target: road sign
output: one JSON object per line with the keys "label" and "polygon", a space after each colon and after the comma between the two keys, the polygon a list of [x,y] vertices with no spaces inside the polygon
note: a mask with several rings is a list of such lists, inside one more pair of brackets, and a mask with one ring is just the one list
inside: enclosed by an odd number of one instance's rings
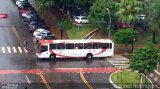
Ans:
{"label": "road sign", "polygon": [[9,18],[8,17],[8,14],[0,14],[0,18],[5,19]]}

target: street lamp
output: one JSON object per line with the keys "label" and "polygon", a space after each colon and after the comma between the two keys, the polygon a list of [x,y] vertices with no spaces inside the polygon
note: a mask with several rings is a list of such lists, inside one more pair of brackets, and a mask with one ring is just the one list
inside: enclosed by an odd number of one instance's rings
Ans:
{"label": "street lamp", "polygon": [[108,35],[110,39],[110,35],[111,25],[111,17],[109,8],[107,8],[107,10],[109,14],[109,35]]}

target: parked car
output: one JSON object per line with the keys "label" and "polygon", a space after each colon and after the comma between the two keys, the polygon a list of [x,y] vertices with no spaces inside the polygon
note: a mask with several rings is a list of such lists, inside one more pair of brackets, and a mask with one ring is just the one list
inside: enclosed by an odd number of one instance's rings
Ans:
{"label": "parked car", "polygon": [[30,16],[21,18],[23,19],[21,20],[25,23],[23,24],[29,24],[33,21],[38,23],[39,22],[40,24],[41,19],[38,15],[34,16],[36,15],[32,15]]}
{"label": "parked car", "polygon": [[47,40],[52,40],[56,39],[55,35],[52,34],[52,35],[43,36],[42,39]]}
{"label": "parked car", "polygon": [[46,32],[44,31],[48,32],[48,30],[46,29],[38,28],[40,29],[36,29],[33,33],[33,36],[40,34],[43,32]]}
{"label": "parked car", "polygon": [[27,22],[25,25],[31,33],[34,32],[37,28],[38,30],[38,23],[34,21],[32,21],[28,24]]}
{"label": "parked car", "polygon": [[52,34],[50,31],[46,30],[43,31],[36,34],[34,34],[35,39],[38,40],[42,39],[43,36],[53,35]]}
{"label": "parked car", "polygon": [[16,3],[17,6],[20,4],[28,2],[28,0],[17,0]]}
{"label": "parked car", "polygon": [[38,15],[36,11],[28,11],[24,13],[22,13],[22,17],[29,18],[30,18],[30,17],[35,15],[36,17]]}
{"label": "parked car", "polygon": [[22,3],[18,5],[18,7],[19,9],[24,11],[27,12],[28,10],[31,11],[35,11],[35,9],[29,4],[31,3],[26,2],[24,3]]}
{"label": "parked car", "polygon": [[74,19],[75,22],[80,23],[89,23],[89,22],[86,16],[76,16]]}

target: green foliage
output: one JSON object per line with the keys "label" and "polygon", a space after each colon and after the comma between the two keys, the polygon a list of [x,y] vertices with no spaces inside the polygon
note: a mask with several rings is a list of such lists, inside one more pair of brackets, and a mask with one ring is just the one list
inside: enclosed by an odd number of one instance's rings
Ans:
{"label": "green foliage", "polygon": [[160,9],[159,11],[160,5],[160,0],[148,0],[146,1],[147,15],[147,19],[149,22],[150,26],[153,31],[159,31],[160,33],[160,28],[159,30],[160,26]]}
{"label": "green foliage", "polygon": [[[120,86],[125,89],[133,89],[138,88],[139,85],[140,87],[141,81],[141,77],[140,79],[141,74],[136,72],[130,71],[120,71],[120,72],[113,74],[111,78],[114,83],[119,86]],[[146,86],[147,83],[148,88],[151,88],[151,83],[148,79],[145,83],[145,78],[146,77],[142,76],[142,83],[145,85],[141,85],[143,86],[141,87]]]}
{"label": "green foliage", "polygon": [[119,31],[115,33],[114,38],[115,43],[120,44],[132,44],[134,38],[137,39],[138,39],[138,32],[130,28],[129,30],[129,28],[127,29],[117,30]]}
{"label": "green foliage", "polygon": [[[111,16],[115,13],[112,13],[115,11],[113,11],[115,7],[114,6],[115,0],[96,0],[94,4],[93,5],[92,7],[91,5],[90,11],[88,17],[89,20],[92,24],[97,26],[98,27],[107,27],[109,23],[109,12],[110,10]],[[109,10],[108,12],[107,7]]]}
{"label": "green foliage", "polygon": [[63,5],[61,6],[72,5],[79,6],[83,6],[89,2],[88,0],[35,0],[39,9],[42,10],[44,10],[53,6],[60,6]]}
{"label": "green foliage", "polygon": [[67,29],[71,29],[72,27],[72,22],[70,20],[66,19],[62,19],[60,24],[61,28],[67,30]]}
{"label": "green foliage", "polygon": [[159,57],[159,53],[157,52],[159,52],[158,48],[156,48],[153,44],[149,44],[147,47],[141,48],[133,53],[133,55],[130,61],[130,68],[132,68],[132,70],[136,70],[140,72],[141,73],[146,74],[146,73],[154,71],[157,67],[158,60],[159,61],[160,61]]}
{"label": "green foliage", "polygon": [[74,3],[79,6],[84,6],[87,2],[88,4],[88,0],[74,0]]}
{"label": "green foliage", "polygon": [[55,4],[54,0],[35,0],[36,3],[38,8],[41,10],[43,10],[49,8]]}
{"label": "green foliage", "polygon": [[136,19],[136,15],[137,15],[141,12],[142,8],[142,2],[139,0],[120,0],[120,2],[118,3],[116,3],[116,5],[118,9],[117,14],[116,12],[116,16],[118,16],[118,19],[123,22],[128,23],[133,23]]}

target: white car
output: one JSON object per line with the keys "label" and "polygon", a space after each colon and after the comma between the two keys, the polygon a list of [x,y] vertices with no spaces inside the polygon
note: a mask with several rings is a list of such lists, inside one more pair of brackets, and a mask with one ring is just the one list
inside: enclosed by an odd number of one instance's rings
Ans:
{"label": "white car", "polygon": [[28,11],[24,13],[22,13],[22,17],[26,18],[30,18],[35,15],[36,17],[37,13],[34,11]]}
{"label": "white car", "polygon": [[36,40],[38,40],[42,39],[43,36],[53,35],[52,34],[50,31],[43,29],[38,29],[36,30],[35,30],[33,34]]}
{"label": "white car", "polygon": [[75,22],[80,23],[89,23],[89,22],[86,16],[77,16],[74,18]]}
{"label": "white car", "polygon": [[16,5],[23,4],[21,3],[28,2],[28,0],[17,0],[16,3]]}

